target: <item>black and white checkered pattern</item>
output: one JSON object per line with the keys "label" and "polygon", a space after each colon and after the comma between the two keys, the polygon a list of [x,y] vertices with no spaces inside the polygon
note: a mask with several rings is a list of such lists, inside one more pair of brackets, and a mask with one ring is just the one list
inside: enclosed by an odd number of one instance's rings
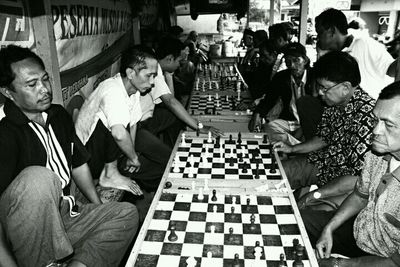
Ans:
{"label": "black and white checkered pattern", "polygon": [[[250,104],[252,99],[248,98],[241,98],[239,102],[237,95],[219,96],[217,100],[215,94],[205,95],[196,94],[191,97],[190,104],[190,112],[192,115],[219,115],[225,112],[229,112],[234,113],[237,111],[236,108],[240,102],[244,102]],[[215,108],[215,114],[213,113]]]}
{"label": "black and white checkered pattern", "polygon": [[[134,266],[138,267],[163,266],[186,266],[187,257],[195,257],[198,266],[214,267],[223,266],[233,266],[234,254],[238,253],[240,266],[251,266],[254,262],[254,248],[257,240],[263,251],[258,266],[278,266],[280,253],[284,253],[287,266],[292,266],[294,259],[293,239],[298,239],[300,244],[304,244],[289,198],[283,197],[236,195],[228,195],[216,194],[217,200],[212,202],[212,193],[205,193],[203,200],[198,200],[198,194],[186,192],[177,194],[163,193],[160,198],[147,231]],[[177,238],[174,242],[167,240],[170,233],[169,228],[171,224],[175,225]],[[304,266],[310,266],[306,251],[303,260]],[[255,220],[253,226],[249,220],[253,213]],[[212,258],[207,257],[208,252],[212,252]],[[229,228],[233,228],[233,234],[229,233]],[[213,234],[211,228],[215,229]],[[248,199],[251,201],[247,204]]]}

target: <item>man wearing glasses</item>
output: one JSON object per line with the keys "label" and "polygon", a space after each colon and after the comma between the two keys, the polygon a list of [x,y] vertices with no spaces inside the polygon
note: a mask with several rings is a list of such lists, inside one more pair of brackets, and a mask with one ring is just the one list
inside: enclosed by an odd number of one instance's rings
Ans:
{"label": "man wearing glasses", "polygon": [[314,66],[315,76],[319,93],[327,106],[324,110],[321,121],[318,126],[317,133],[313,138],[297,145],[289,145],[283,142],[278,142],[273,145],[276,150],[292,154],[301,154],[293,158],[282,162],[284,168],[292,188],[296,189],[314,184],[318,185],[318,190],[306,194],[298,200],[300,209],[312,205],[316,209],[329,209],[336,208],[351,191],[354,187],[355,182],[362,169],[364,155],[370,148],[374,118],[372,112],[375,102],[359,85],[361,79],[357,61],[351,56],[344,52],[330,52],[319,59]]}

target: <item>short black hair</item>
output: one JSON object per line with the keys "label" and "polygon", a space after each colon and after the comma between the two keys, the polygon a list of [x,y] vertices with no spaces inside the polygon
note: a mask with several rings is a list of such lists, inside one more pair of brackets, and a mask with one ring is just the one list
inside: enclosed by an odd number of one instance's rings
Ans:
{"label": "short black hair", "polygon": [[126,69],[129,68],[134,68],[135,66],[139,66],[139,70],[147,68],[147,66],[145,60],[146,58],[155,59],[156,59],[156,57],[154,51],[150,48],[146,47],[142,45],[138,45],[127,48],[122,54],[121,57],[120,69],[120,73],[122,77],[126,77]]}
{"label": "short black hair", "polygon": [[315,79],[325,79],[332,82],[339,83],[349,81],[353,87],[360,84],[361,78],[359,67],[356,59],[347,53],[339,51],[332,51],[324,55],[314,64],[315,74]]}
{"label": "short black hair", "polygon": [[173,55],[174,58],[177,58],[185,47],[183,43],[183,42],[178,39],[170,37],[165,37],[160,39],[155,53],[158,60],[162,59],[169,55]]}
{"label": "short black hair", "polygon": [[261,51],[268,51],[270,53],[277,53],[277,52],[274,46],[271,41],[272,40],[265,40],[260,44],[259,49]]}
{"label": "short black hair", "polygon": [[397,81],[390,84],[383,89],[382,90],[379,95],[378,99],[383,100],[388,100],[400,95],[400,81]]}
{"label": "short black hair", "polygon": [[275,40],[281,37],[282,38],[286,41],[289,41],[288,35],[285,27],[282,23],[278,23],[270,26],[268,30],[269,32],[269,38]]}
{"label": "short black hair", "polygon": [[8,45],[8,46],[0,50],[0,87],[6,87],[12,90],[14,89],[9,86],[15,78],[15,74],[11,68],[11,64],[21,61],[25,59],[30,58],[34,59],[44,70],[45,66],[43,60],[37,55],[33,52],[27,48],[25,48],[13,45]]}
{"label": "short black hair", "polygon": [[339,32],[345,35],[347,35],[348,31],[348,24],[347,19],[343,12],[339,10],[333,8],[329,8],[324,11],[315,18],[315,21],[316,25],[320,25],[325,29],[329,29],[335,27],[339,30]]}

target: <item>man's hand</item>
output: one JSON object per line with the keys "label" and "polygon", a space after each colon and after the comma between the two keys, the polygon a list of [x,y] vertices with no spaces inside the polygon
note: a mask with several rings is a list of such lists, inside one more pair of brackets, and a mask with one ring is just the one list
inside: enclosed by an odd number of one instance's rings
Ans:
{"label": "man's hand", "polygon": [[249,127],[248,127],[250,132],[254,132],[256,128],[261,129],[262,125],[262,121],[261,117],[259,113],[253,113],[253,115],[249,123]]}
{"label": "man's hand", "polygon": [[200,133],[207,134],[209,133],[207,132],[211,132],[211,133],[214,137],[219,136],[223,136],[223,132],[216,128],[212,126],[208,126],[204,125],[202,129],[200,129]]}
{"label": "man's hand", "polygon": [[308,204],[312,203],[315,199],[313,195],[315,191],[311,191],[313,192],[309,192],[301,197],[297,203],[299,209],[303,209],[307,207]]}
{"label": "man's hand", "polygon": [[[330,258],[332,246],[333,246],[333,240],[332,233],[330,230],[326,229],[324,229],[319,239],[316,244],[317,253],[317,257],[322,259],[326,259]],[[327,265],[325,266],[329,266],[331,265]]]}
{"label": "man's hand", "polygon": [[291,153],[293,152],[293,146],[285,143],[281,141],[276,142],[278,143],[273,144],[273,148],[278,152]]}
{"label": "man's hand", "polygon": [[140,170],[141,164],[137,156],[136,155],[133,159],[129,159],[129,157],[126,162],[126,166],[125,166],[124,170],[129,172],[130,173],[138,172]]}

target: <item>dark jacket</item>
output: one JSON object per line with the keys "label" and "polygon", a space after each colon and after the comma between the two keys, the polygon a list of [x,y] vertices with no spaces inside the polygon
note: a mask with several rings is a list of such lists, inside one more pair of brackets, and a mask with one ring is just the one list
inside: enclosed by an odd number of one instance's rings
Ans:
{"label": "dark jacket", "polygon": [[[268,113],[275,105],[280,98],[282,101],[283,106],[282,111],[279,117],[280,119],[289,120],[293,121],[295,118],[290,107],[290,102],[292,98],[291,75],[291,71],[289,69],[278,72],[274,77],[269,85],[268,92],[263,100],[259,104],[254,111],[262,116],[260,117],[265,117]],[[314,85],[315,81],[312,69],[308,68],[307,71],[307,80],[304,89],[306,95],[314,96]]]}
{"label": "dark jacket", "polygon": [[[29,166],[46,166],[47,154],[40,140],[29,125],[30,120],[26,116],[12,101],[6,100],[4,107],[4,112],[6,116],[0,122],[0,194],[4,191],[17,175],[25,168]],[[88,161],[90,157],[84,146],[76,135],[74,125],[70,116],[64,108],[59,105],[52,105],[47,111],[48,115],[46,125],[51,124],[58,141],[66,157],[69,166],[73,168],[81,166]]]}

